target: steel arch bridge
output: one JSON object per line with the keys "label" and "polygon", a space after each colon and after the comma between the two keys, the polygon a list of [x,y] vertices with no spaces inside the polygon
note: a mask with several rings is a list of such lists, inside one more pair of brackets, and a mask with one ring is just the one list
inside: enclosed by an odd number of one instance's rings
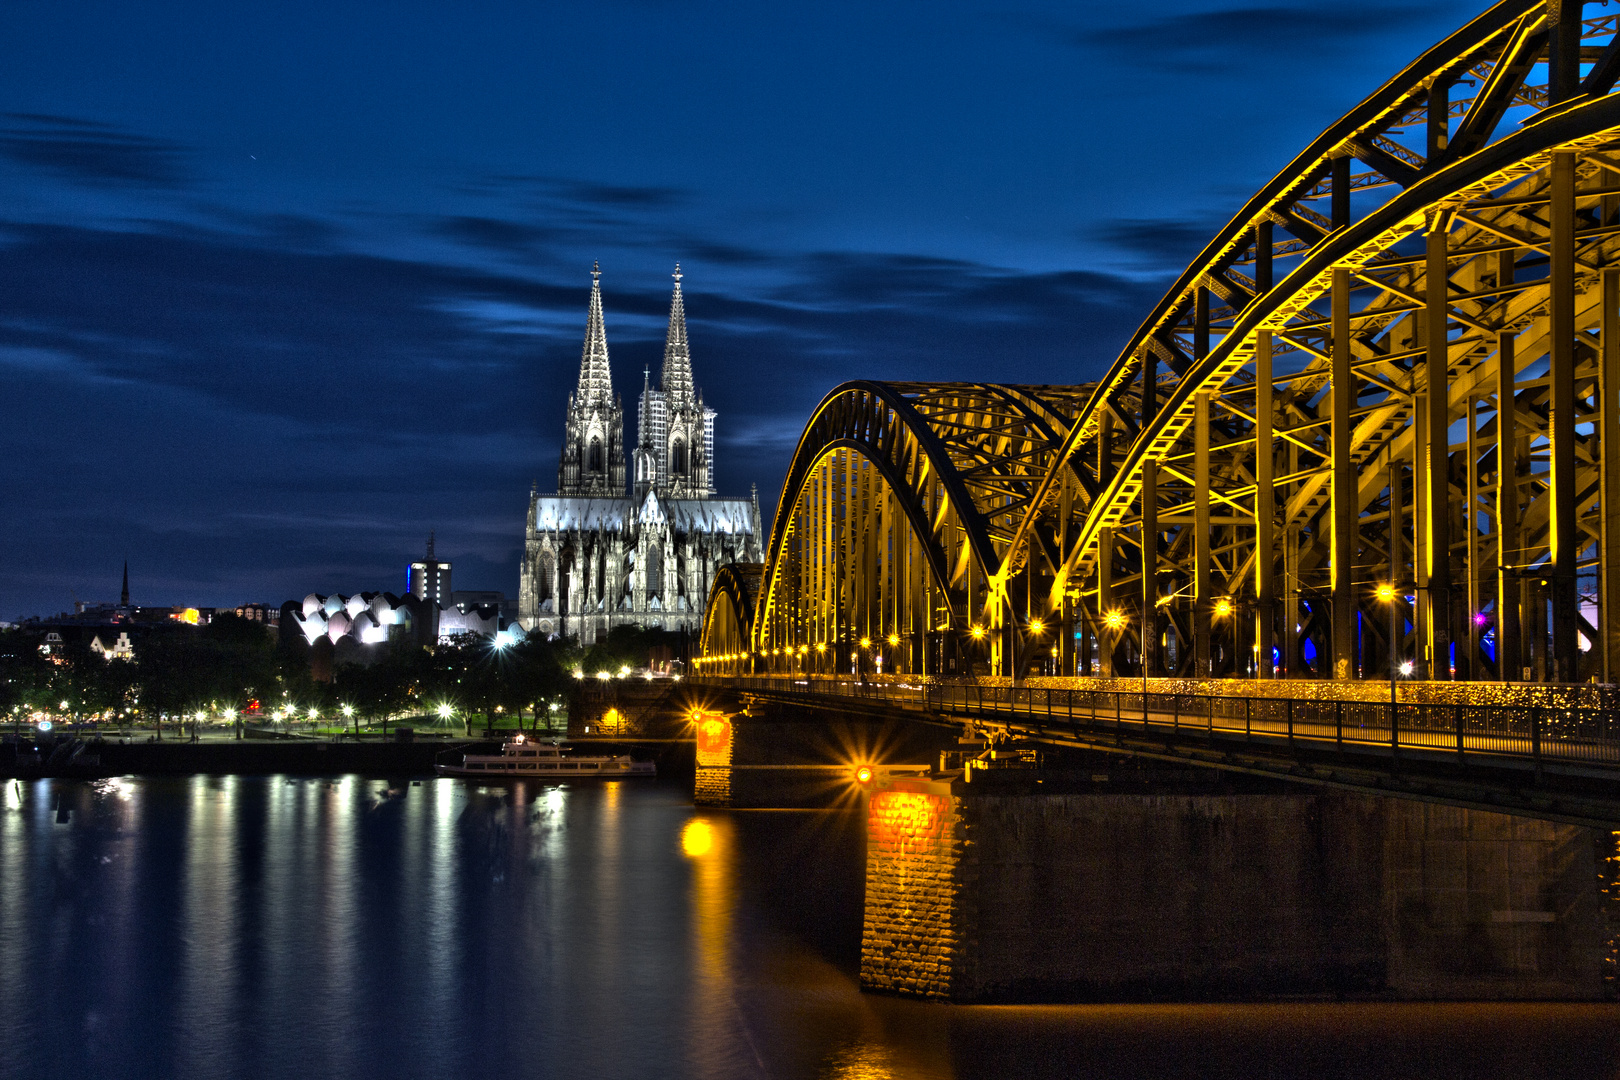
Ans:
{"label": "steel arch bridge", "polygon": [[1102,380],[1079,386],[851,382],[833,390],[813,414],[793,457],[751,613],[711,598],[702,661],[705,672],[881,670],[928,674],[1122,674],[1379,678],[1406,660],[1417,677],[1615,682],[1620,668],[1620,99],[1617,15],[1586,17],[1581,2],[1507,0],[1435,45],[1314,140],[1218,233],[1150,312]]}

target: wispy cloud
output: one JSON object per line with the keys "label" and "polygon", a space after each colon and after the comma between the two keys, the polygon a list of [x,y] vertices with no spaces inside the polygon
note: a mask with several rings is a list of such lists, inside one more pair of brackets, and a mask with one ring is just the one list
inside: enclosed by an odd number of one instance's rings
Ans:
{"label": "wispy cloud", "polygon": [[1174,219],[1140,218],[1119,218],[1103,222],[1084,231],[1084,239],[1100,241],[1123,253],[1129,261],[1149,269],[1172,273],[1183,269],[1214,236],[1224,221],[1200,218]]}
{"label": "wispy cloud", "polygon": [[1397,5],[1354,6],[1307,3],[1229,8],[1163,16],[1100,28],[1041,16],[1017,15],[1009,20],[1072,47],[1104,52],[1117,62],[1135,66],[1206,72],[1251,71],[1274,56],[1316,56],[1358,40],[1387,34],[1435,16],[1435,6]]}
{"label": "wispy cloud", "polygon": [[25,166],[47,170],[80,183],[165,188],[182,187],[189,178],[187,166],[188,151],[176,142],[126,132],[105,123],[69,117],[9,112],[0,128],[0,155]]}

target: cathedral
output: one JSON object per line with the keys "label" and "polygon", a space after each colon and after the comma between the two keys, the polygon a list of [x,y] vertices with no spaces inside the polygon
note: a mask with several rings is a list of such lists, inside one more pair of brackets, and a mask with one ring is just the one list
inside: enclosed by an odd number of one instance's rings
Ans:
{"label": "cathedral", "polygon": [[576,635],[587,645],[613,626],[631,624],[698,633],[710,584],[722,563],[761,561],[761,525],[757,494],[748,499],[715,497],[714,410],[706,407],[693,379],[679,269],[677,265],[659,386],[654,388],[646,371],[638,410],[635,448],[627,451],[621,398],[613,391],[598,268],[593,268],[585,338],[577,386],[569,396],[556,495],[531,490],[520,584],[520,622],[525,629],[555,635]]}

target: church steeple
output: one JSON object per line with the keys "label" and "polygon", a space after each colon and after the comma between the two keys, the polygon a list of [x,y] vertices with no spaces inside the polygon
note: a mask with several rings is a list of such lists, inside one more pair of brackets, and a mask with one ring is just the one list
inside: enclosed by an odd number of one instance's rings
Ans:
{"label": "church steeple", "polygon": [[128,564],[126,559],[123,568],[123,575],[120,605],[122,607],[128,607],[130,603],[129,582],[128,575]]}
{"label": "church steeple", "polygon": [[667,493],[676,498],[706,498],[712,489],[710,464],[713,412],[705,407],[694,384],[681,285],[682,274],[678,263],[673,274],[674,283],[661,380],[661,390],[666,418],[663,444],[658,448],[660,480],[665,481]]}
{"label": "church steeple", "polygon": [[683,275],[677,262],[673,275],[674,283],[665,347],[660,387],[673,408],[676,401],[692,398],[694,389],[681,284]]}
{"label": "church steeple", "polygon": [[593,263],[591,290],[586,334],[583,348],[577,392],[581,400],[612,397],[611,375],[600,286],[600,274],[599,263]]}
{"label": "church steeple", "polygon": [[562,456],[559,464],[558,487],[559,494],[619,497],[625,493],[626,466],[621,403],[613,393],[601,297],[599,264],[593,264],[587,323],[577,388],[569,397]]}

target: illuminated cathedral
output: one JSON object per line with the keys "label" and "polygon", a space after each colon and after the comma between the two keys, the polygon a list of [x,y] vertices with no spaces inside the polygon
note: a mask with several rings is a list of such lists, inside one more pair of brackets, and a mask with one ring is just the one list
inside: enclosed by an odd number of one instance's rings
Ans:
{"label": "illuminated cathedral", "polygon": [[761,521],[757,498],[715,498],[714,411],[705,406],[693,377],[679,269],[677,265],[659,386],[653,387],[646,373],[637,414],[637,442],[627,453],[621,399],[613,390],[598,268],[594,268],[578,383],[568,400],[556,495],[531,490],[520,582],[520,621],[524,628],[554,635],[578,635],[586,645],[613,626],[632,624],[672,630],[700,630],[705,601],[717,567],[728,562],[760,562]]}

